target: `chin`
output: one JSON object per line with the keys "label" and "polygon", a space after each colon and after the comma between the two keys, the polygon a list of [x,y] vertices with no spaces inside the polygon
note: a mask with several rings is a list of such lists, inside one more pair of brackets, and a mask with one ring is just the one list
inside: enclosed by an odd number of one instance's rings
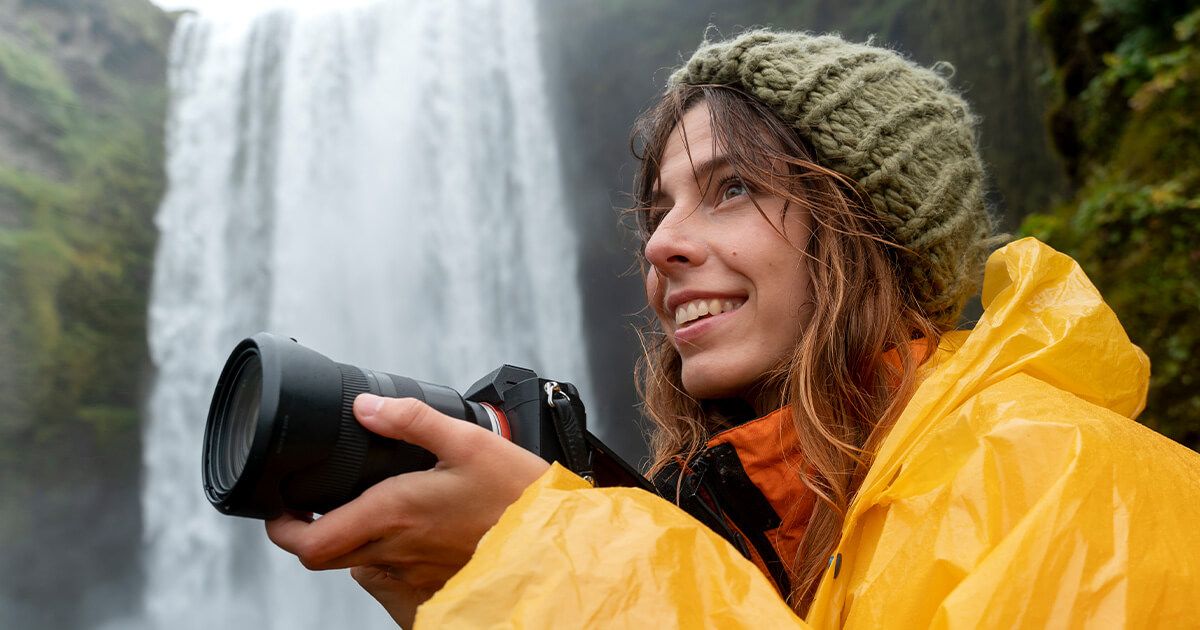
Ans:
{"label": "chin", "polygon": [[685,366],[682,372],[682,384],[684,389],[689,395],[698,400],[711,400],[733,398],[738,398],[746,390],[746,386],[740,383],[740,379],[735,378],[727,371],[715,369],[711,370],[689,369]]}

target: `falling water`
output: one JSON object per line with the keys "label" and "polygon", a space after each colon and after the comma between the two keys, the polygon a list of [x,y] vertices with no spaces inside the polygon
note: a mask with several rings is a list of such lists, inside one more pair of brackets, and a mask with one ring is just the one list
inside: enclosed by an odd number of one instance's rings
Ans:
{"label": "falling water", "polygon": [[355,586],[345,570],[315,575],[267,542],[260,522],[220,516],[204,499],[199,477],[202,431],[211,392],[226,354],[240,338],[264,329],[290,336],[336,360],[463,388],[500,363],[518,363],[587,387],[575,279],[575,238],[568,221],[539,63],[532,0],[394,1],[319,11],[279,10],[244,19],[183,16],[170,51],[171,112],[167,130],[169,190],[156,219],[161,232],[150,315],[150,343],[158,377],[148,408],[144,502],[147,548],[146,628],[341,628],[392,627],[382,610]]}

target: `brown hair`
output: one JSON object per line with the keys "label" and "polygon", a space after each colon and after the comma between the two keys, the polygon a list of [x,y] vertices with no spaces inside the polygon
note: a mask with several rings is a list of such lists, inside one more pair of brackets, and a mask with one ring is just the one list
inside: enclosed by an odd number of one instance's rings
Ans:
{"label": "brown hair", "polygon": [[[757,390],[760,404],[790,408],[805,469],[796,471],[797,479],[818,497],[797,558],[784,558],[793,576],[793,591],[785,595],[796,612],[804,615],[839,537],[845,514],[879,446],[915,388],[920,357],[910,350],[910,341],[923,337],[936,344],[941,332],[902,285],[896,265],[898,248],[869,210],[870,202],[849,179],[814,162],[801,132],[785,124],[765,105],[731,87],[678,85],[639,118],[634,130],[634,153],[641,163],[635,180],[634,203],[642,244],[649,238],[658,209],[652,208],[660,161],[665,145],[685,112],[702,100],[709,106],[714,142],[723,149],[735,173],[753,190],[784,198],[786,210],[810,213],[813,232],[802,252],[809,276],[809,296],[802,313],[796,313],[795,325],[804,328],[798,344],[784,361],[764,377]],[[713,433],[727,427],[717,403],[693,399],[682,389],[680,356],[651,316],[642,332],[643,355],[636,374],[645,412],[654,427],[651,439],[652,475],[675,460],[695,455]],[[887,362],[883,354],[894,349],[899,355],[899,368]]]}

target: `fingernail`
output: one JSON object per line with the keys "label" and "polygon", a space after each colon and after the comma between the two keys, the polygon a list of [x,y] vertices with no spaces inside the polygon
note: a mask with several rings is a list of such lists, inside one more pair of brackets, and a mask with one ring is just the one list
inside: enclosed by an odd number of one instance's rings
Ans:
{"label": "fingernail", "polygon": [[375,415],[381,408],[385,402],[385,398],[367,393],[363,393],[358,396],[355,403],[358,407],[358,415],[362,418],[369,418]]}

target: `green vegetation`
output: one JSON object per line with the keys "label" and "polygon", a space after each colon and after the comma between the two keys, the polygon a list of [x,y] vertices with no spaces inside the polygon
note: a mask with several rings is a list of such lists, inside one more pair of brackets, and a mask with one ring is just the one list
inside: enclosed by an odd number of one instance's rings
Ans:
{"label": "green vegetation", "polygon": [[[29,106],[43,113],[61,134],[55,141],[56,153],[68,167],[69,178],[58,182],[35,173],[0,167],[0,191],[20,212],[15,227],[0,228],[0,282],[6,291],[5,328],[17,337],[18,353],[28,361],[22,383],[3,393],[5,425],[12,426],[12,411],[24,402],[45,431],[74,430],[70,423],[79,407],[95,403],[127,405],[132,411],[140,402],[138,388],[125,374],[142,375],[145,354],[143,324],[144,316],[154,236],[152,216],[163,189],[161,127],[165,103],[163,86],[146,87],[131,94],[98,111],[79,107],[41,107],[46,104],[75,103],[74,95],[60,73],[48,73],[54,80],[19,82],[23,75],[8,73],[12,59],[24,59],[17,68],[50,67],[47,59],[26,51],[20,58],[0,48],[0,71],[10,83],[29,88]],[[89,365],[88,357],[107,357],[109,366]],[[59,428],[48,427],[45,418],[55,418]],[[130,115],[144,112],[145,117],[130,119]],[[57,414],[39,413],[54,408]]]}
{"label": "green vegetation", "polygon": [[37,107],[49,122],[54,123],[56,131],[63,132],[67,130],[72,113],[78,106],[74,93],[65,76],[53,62],[42,54],[21,48],[8,41],[0,40],[0,72],[16,94],[27,98],[30,105]]}
{"label": "green vegetation", "polygon": [[1142,422],[1193,448],[1200,448],[1200,228],[1200,50],[1200,8],[1181,3],[1123,0],[1085,1],[1046,0],[1033,15],[1033,25],[1052,51],[1058,100],[1049,113],[1053,137],[1077,190],[1075,197],[1047,213],[1028,216],[1022,230],[1076,257],[1119,315],[1132,339],[1145,350],[1152,360],[1152,385]]}
{"label": "green vegetation", "polygon": [[[76,606],[44,606],[45,601],[75,601],[96,583],[133,584],[139,579],[136,558],[139,542],[140,411],[148,375],[145,322],[156,230],[152,219],[164,189],[162,133],[166,109],[165,61],[172,20],[145,0],[68,2],[26,0],[17,8],[0,10],[0,23],[21,25],[15,36],[0,38],[0,93],[13,108],[0,113],[0,145],[0,351],[7,365],[0,366],[0,493],[7,507],[0,516],[0,537],[23,542],[0,552],[0,576],[23,576],[0,589],[0,627],[74,627],[87,612]],[[65,574],[48,568],[62,565],[88,559]],[[137,588],[125,587],[123,597],[136,597]],[[139,64],[124,63],[135,56],[146,58]],[[133,603],[109,602],[116,609]]]}

